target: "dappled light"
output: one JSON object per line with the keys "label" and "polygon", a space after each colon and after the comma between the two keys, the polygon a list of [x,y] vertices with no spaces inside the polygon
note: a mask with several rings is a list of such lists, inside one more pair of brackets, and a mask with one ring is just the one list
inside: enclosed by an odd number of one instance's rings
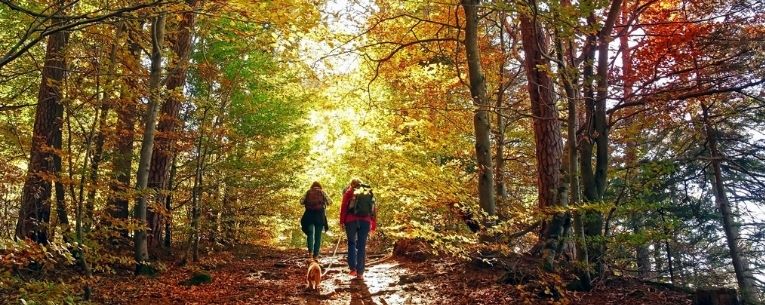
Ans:
{"label": "dappled light", "polygon": [[0,1],[0,304],[588,304],[755,305],[765,302],[765,42],[765,4],[761,1],[649,0],[568,1],[392,0],[114,0]]}

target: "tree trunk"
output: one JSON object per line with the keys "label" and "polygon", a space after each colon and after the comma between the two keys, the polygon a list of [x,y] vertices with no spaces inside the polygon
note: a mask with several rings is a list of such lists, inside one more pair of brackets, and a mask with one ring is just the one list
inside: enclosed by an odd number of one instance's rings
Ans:
{"label": "tree trunk", "polygon": [[[635,247],[636,257],[636,261],[638,272],[638,278],[645,279],[649,278],[650,273],[651,269],[650,260],[650,255],[648,247],[648,244],[642,244]],[[642,234],[641,231],[636,230],[634,234]]]}
{"label": "tree trunk", "polygon": [[[118,43],[113,41],[109,55],[106,79],[100,106],[98,120],[98,131],[95,137],[94,145],[95,145],[90,168],[88,185],[89,187],[86,202],[86,215],[84,221],[89,230],[94,221],[95,199],[98,187],[98,175],[99,167],[103,157],[103,152],[106,135],[108,114],[112,106],[113,99],[112,96],[114,88],[114,82],[116,62],[116,56]],[[124,31],[124,25],[120,23],[115,34],[115,38],[119,39]]]}
{"label": "tree trunk", "polygon": [[702,111],[713,174],[712,184],[716,202],[720,211],[727,243],[732,261],[742,300],[746,304],[756,304],[759,302],[756,289],[754,283],[755,279],[749,267],[749,263],[739,243],[740,237],[740,225],[735,218],[726,192],[721,169],[721,161],[724,156],[718,151],[717,132],[709,116],[710,107],[702,103]]}
{"label": "tree trunk", "polygon": [[654,241],[653,248],[653,252],[654,272],[655,270],[657,280],[661,280],[663,272],[664,264],[662,255],[661,250],[661,245],[659,241]]}
{"label": "tree trunk", "polygon": [[195,9],[200,0],[187,0],[186,2],[190,9],[182,14],[178,27],[177,34],[174,38],[172,48],[174,55],[168,67],[170,68],[166,83],[167,97],[161,108],[156,137],[156,144],[153,149],[148,182],[148,187],[158,194],[157,198],[152,202],[147,215],[150,229],[149,248],[156,251],[162,244],[162,229],[166,220],[165,215],[170,212],[165,210],[165,198],[168,185],[169,172],[175,149],[175,144],[180,124],[179,116],[181,106],[185,100],[183,92],[191,49],[192,33],[195,22]]}
{"label": "tree trunk", "polygon": [[235,206],[237,201],[234,187],[233,187],[231,182],[224,178],[224,191],[221,209],[221,217],[220,215],[222,231],[221,235],[224,243],[232,246],[235,236],[235,227],[236,223],[235,214],[236,207]]}
{"label": "tree trunk", "polygon": [[149,85],[150,96],[148,108],[145,117],[144,122],[145,126],[144,130],[137,176],[136,189],[138,195],[135,210],[135,218],[137,219],[139,227],[134,233],[135,246],[136,273],[141,273],[144,269],[145,263],[148,259],[146,209],[147,211],[147,189],[149,169],[149,163],[151,159],[154,142],[155,124],[159,106],[160,96],[160,85],[162,54],[161,49],[164,40],[165,22],[165,14],[164,13],[154,19],[152,26],[152,44],[151,65]]}
{"label": "tree trunk", "polygon": [[[98,173],[100,164],[102,159],[107,127],[107,120],[109,112],[111,108],[114,78],[118,43],[113,40],[109,56],[106,77],[104,84],[103,97],[99,98],[100,106],[97,123],[98,129],[94,142],[94,150],[91,159],[90,169],[88,179],[88,192],[85,206],[86,212],[84,222],[85,227],[89,230],[94,222],[95,199],[98,187]],[[115,34],[115,38],[119,38],[123,32],[123,25],[119,24]],[[102,94],[98,91],[97,94]]]}
{"label": "tree trunk", "polygon": [[[587,126],[585,132],[586,141],[582,141],[580,162],[582,173],[583,194],[587,203],[594,204],[602,202],[607,180],[607,172],[609,159],[608,152],[608,128],[606,118],[606,102],[608,87],[608,48],[611,32],[619,14],[622,0],[612,0],[607,17],[603,26],[598,33],[597,37],[590,35],[587,39],[585,66],[583,73],[585,81],[584,91]],[[604,245],[596,240],[602,240],[603,232],[603,214],[596,210],[589,209],[584,213],[583,226],[587,240],[589,258],[599,273],[603,271],[603,257]],[[598,57],[597,74],[593,76],[593,64],[596,42]],[[592,83],[593,78],[597,80],[596,92],[593,92]],[[588,23],[593,24],[596,18],[591,14],[588,18]],[[593,170],[593,146],[595,146],[595,166]]]}
{"label": "tree trunk", "polygon": [[476,108],[474,115],[474,129],[476,141],[475,146],[479,174],[478,179],[479,203],[482,209],[489,215],[496,215],[496,209],[493,172],[490,137],[490,123],[488,113],[489,103],[486,94],[486,85],[484,76],[481,69],[480,50],[478,43],[478,12],[479,0],[462,0],[461,3],[466,13],[465,41],[471,97]]}
{"label": "tree trunk", "polygon": [[[549,63],[545,56],[547,44],[545,36],[540,26],[534,17],[527,14],[520,14],[520,19],[522,38],[522,43],[525,56],[525,66],[532,109],[537,169],[538,204],[541,211],[552,214],[552,219],[544,225],[540,240],[543,244],[542,256],[546,269],[550,270],[554,268],[555,249],[562,234],[565,221],[565,215],[559,211],[551,210],[561,207],[559,195],[561,184],[561,168],[562,146],[560,125],[552,90],[553,86],[552,81],[546,71],[538,67],[549,67]],[[532,11],[536,11],[536,5],[532,3],[531,7]]]}
{"label": "tree trunk", "polygon": [[[505,132],[506,124],[504,116],[504,108],[505,92],[508,84],[505,84],[504,75],[505,77],[505,62],[507,61],[504,31],[500,23],[499,30],[500,46],[502,54],[502,60],[499,66],[498,76],[499,76],[497,92],[496,107],[495,106],[497,124],[495,166],[496,197],[499,205],[501,206],[508,196],[504,174],[505,161],[504,157],[505,139]],[[502,21],[506,18],[503,12],[499,17]]]}
{"label": "tree trunk", "polygon": [[[556,26],[555,37],[556,54],[559,66],[559,74],[562,82],[567,104],[567,126],[566,145],[567,161],[562,167],[568,171],[569,192],[570,194],[568,202],[569,206],[580,206],[579,161],[579,145],[577,141],[577,134],[579,119],[577,104],[580,99],[577,79],[578,75],[576,68],[573,41],[569,36],[565,40],[561,36],[561,31]],[[584,266],[579,276],[584,289],[591,290],[591,274],[588,266],[589,256],[584,242],[585,238],[581,209],[575,209],[573,213],[573,233],[575,241],[575,252],[577,260]],[[561,7],[570,8],[572,4],[567,0],[561,0]],[[556,14],[556,19],[561,17]]]}
{"label": "tree trunk", "polygon": [[51,177],[57,177],[57,169],[54,160],[60,160],[57,151],[61,150],[63,117],[62,90],[66,70],[65,53],[68,37],[67,32],[61,31],[50,35],[48,39],[44,64],[36,109],[28,173],[23,187],[19,212],[19,216],[15,232],[16,237],[23,239],[27,238],[41,244],[48,243],[48,229],[51,205],[50,200],[52,188]]}
{"label": "tree trunk", "polygon": [[[186,257],[191,253],[191,259],[194,263],[198,261],[198,249],[200,226],[200,209],[199,205],[200,197],[202,196],[201,187],[203,183],[203,171],[206,154],[206,149],[203,141],[204,137],[205,120],[208,112],[208,108],[205,108],[199,127],[199,136],[196,149],[197,151],[197,157],[195,167],[195,176],[192,189],[192,197],[191,228],[188,241],[188,248],[186,252]],[[187,258],[185,258],[181,261],[186,262]]]}
{"label": "tree trunk", "polygon": [[177,171],[177,155],[174,155],[173,159],[169,178],[168,183],[168,193],[165,200],[165,208],[169,213],[168,219],[165,223],[164,248],[171,249],[172,243],[172,204],[173,194],[174,188],[173,188],[176,175]]}
{"label": "tree trunk", "polygon": [[[622,62],[623,99],[627,99],[631,97],[633,93],[633,67],[631,50],[629,46],[629,39],[628,34],[630,33],[629,26],[630,16],[626,1],[622,5],[620,23],[623,29],[619,37],[619,46]],[[644,279],[649,278],[651,270],[648,243],[642,243],[639,245],[635,246],[635,254],[637,269],[637,277]],[[637,148],[638,144],[636,138],[631,138],[627,140],[625,156],[625,165],[630,168],[637,163]],[[630,215],[632,224],[633,234],[643,234],[644,222],[644,216],[640,213],[633,213]],[[634,114],[629,114],[625,121],[625,125],[632,126],[635,116]],[[639,135],[637,138],[643,137]]]}
{"label": "tree trunk", "polygon": [[[120,102],[114,107],[117,114],[116,135],[116,141],[112,159],[113,175],[110,185],[110,196],[108,200],[109,213],[113,221],[112,225],[120,231],[122,237],[128,237],[128,231],[125,227],[129,214],[129,195],[130,179],[132,171],[133,153],[133,144],[135,137],[135,126],[137,107],[137,101],[141,98],[137,93],[139,89],[138,81],[133,76],[129,76],[124,79],[120,89]],[[128,47],[131,62],[124,64],[128,75],[141,75],[143,71],[134,71],[135,67],[139,67],[141,46],[135,35],[141,32],[143,21],[129,24]]]}

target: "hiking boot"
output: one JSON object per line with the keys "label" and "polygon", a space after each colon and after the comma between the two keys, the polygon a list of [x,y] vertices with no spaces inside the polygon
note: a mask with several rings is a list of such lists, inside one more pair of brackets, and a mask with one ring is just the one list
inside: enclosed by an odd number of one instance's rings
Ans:
{"label": "hiking boot", "polygon": [[363,274],[357,274],[355,278],[356,280],[363,281],[364,279],[364,278]]}
{"label": "hiking boot", "polygon": [[355,270],[350,270],[349,275],[352,276],[357,276],[357,271]]}

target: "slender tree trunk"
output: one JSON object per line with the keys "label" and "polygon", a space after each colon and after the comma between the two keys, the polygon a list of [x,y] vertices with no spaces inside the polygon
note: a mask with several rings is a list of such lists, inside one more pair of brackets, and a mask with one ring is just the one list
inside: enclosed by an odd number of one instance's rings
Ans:
{"label": "slender tree trunk", "polygon": [[177,171],[177,153],[173,158],[172,165],[168,182],[168,193],[165,200],[165,209],[169,212],[167,221],[165,222],[165,226],[164,247],[171,250],[172,242],[172,210],[173,212],[172,203],[174,189],[173,188],[176,175]]}
{"label": "slender tree trunk", "polygon": [[[200,209],[199,205],[200,197],[202,196],[201,187],[203,183],[203,169],[206,156],[206,149],[203,141],[204,137],[204,130],[206,117],[208,112],[208,108],[205,108],[199,128],[199,136],[196,149],[197,151],[197,157],[195,167],[195,178],[193,183],[192,192],[191,232],[189,236],[188,244],[188,248],[186,256],[191,252],[191,260],[194,262],[198,261],[198,247],[200,227]],[[186,258],[182,259],[185,263]]]}
{"label": "slender tree trunk", "polygon": [[562,234],[565,221],[565,214],[552,209],[560,208],[562,204],[559,194],[561,186],[561,167],[562,147],[560,125],[552,90],[553,86],[552,81],[546,71],[538,67],[550,66],[548,60],[544,55],[548,54],[546,37],[536,19],[536,3],[530,2],[531,14],[520,14],[522,41],[525,57],[525,66],[528,83],[528,89],[532,107],[534,134],[538,177],[537,181],[538,195],[538,203],[540,210],[553,215],[552,219],[544,224],[540,240],[543,244],[542,256],[546,269],[550,270],[554,269],[555,251]]}
{"label": "slender tree trunk", "polygon": [[[58,223],[66,226],[65,231],[61,234],[66,234],[70,231],[65,196],[65,189],[62,180],[61,172],[63,168],[62,159],[60,154],[55,154],[53,158],[54,166],[54,170],[56,174],[56,179],[54,184],[55,192],[57,219]],[[62,128],[59,128],[55,137],[54,147],[62,148]],[[66,235],[63,237],[68,241]]]}
{"label": "slender tree trunk", "polygon": [[144,130],[137,176],[136,189],[138,195],[135,210],[135,217],[138,222],[139,228],[135,232],[135,249],[136,273],[141,273],[148,258],[147,236],[146,232],[147,226],[146,216],[147,204],[147,187],[150,161],[154,144],[155,124],[159,106],[160,96],[160,85],[162,54],[161,50],[164,39],[165,23],[165,15],[164,13],[154,19],[151,29],[152,33],[151,71],[149,85],[150,96],[148,108],[145,117],[144,122],[145,126]]}
{"label": "slender tree trunk", "polygon": [[661,245],[659,241],[654,241],[653,246],[653,252],[654,270],[656,274],[656,278],[660,280],[662,277],[664,265],[663,263],[663,259],[661,251]]}
{"label": "slender tree trunk", "polygon": [[120,102],[114,107],[117,114],[116,135],[116,141],[112,159],[113,175],[110,185],[110,196],[108,200],[109,214],[114,221],[112,225],[116,227],[124,238],[128,238],[128,231],[125,227],[129,214],[129,192],[133,158],[133,144],[135,137],[135,126],[137,107],[137,101],[141,97],[136,93],[140,89],[137,80],[131,75],[140,75],[144,72],[135,70],[139,67],[141,46],[136,37],[142,30],[143,21],[128,24],[128,48],[130,56],[124,68],[130,76],[125,77],[120,89]]}
{"label": "slender tree trunk", "polygon": [[[505,201],[508,195],[505,182],[504,170],[505,164],[504,154],[505,142],[505,132],[506,124],[504,116],[504,103],[507,84],[505,84],[505,64],[507,60],[505,41],[505,35],[500,22],[499,30],[500,46],[502,54],[502,62],[499,66],[498,76],[499,76],[497,92],[496,109],[497,130],[496,141],[495,170],[496,174],[495,178],[496,182],[496,197],[500,205]],[[502,20],[506,18],[504,13],[499,15]]]}
{"label": "slender tree trunk", "polygon": [[[60,180],[60,175],[55,184],[56,208],[58,223],[68,227],[69,223],[68,217],[66,209],[65,194],[65,190],[63,184]],[[59,164],[58,169],[60,173],[61,168]]]}
{"label": "slender tree trunk", "polygon": [[489,215],[496,215],[496,209],[493,172],[490,137],[490,123],[488,113],[489,103],[487,98],[485,78],[481,69],[480,50],[478,43],[478,10],[479,0],[462,0],[461,3],[465,11],[466,18],[465,35],[465,45],[467,58],[471,97],[476,108],[474,115],[474,124],[476,156],[479,170],[478,182],[479,198],[479,203],[482,209]]}
{"label": "slender tree trunk", "polygon": [[[86,254],[82,246],[84,243],[83,228],[85,219],[83,217],[83,203],[82,192],[84,185],[81,180],[80,187],[80,197],[77,201],[75,219],[77,246],[74,252],[74,256],[77,258],[80,265],[86,278],[90,278],[92,275],[90,267],[88,263]],[[84,281],[84,299],[89,300],[91,296],[91,289],[88,281]],[[90,138],[87,144],[85,162],[82,169],[82,181],[85,177],[84,173],[87,166],[88,156],[90,152]],[[72,133],[69,133],[68,137],[72,137]],[[72,141],[68,141],[70,146]],[[69,149],[71,152],[71,147]]]}
{"label": "slender tree trunk", "polygon": [[667,254],[668,269],[670,276],[670,283],[675,283],[675,277],[674,270],[671,247],[669,241],[668,237],[664,242],[666,254]]}
{"label": "slender tree trunk", "polygon": [[237,200],[236,191],[231,180],[226,177],[223,178],[224,184],[223,199],[221,209],[221,236],[224,243],[230,246],[234,244],[236,225],[236,220],[235,216]]}
{"label": "slender tree trunk", "polygon": [[[88,185],[89,185],[86,203],[86,215],[84,221],[86,226],[89,230],[94,221],[95,199],[98,187],[98,175],[99,167],[103,157],[103,152],[106,135],[108,114],[112,106],[112,96],[114,88],[114,79],[118,42],[113,41],[109,55],[106,79],[100,106],[98,120],[98,131],[95,137],[94,144],[94,150],[91,162]],[[119,38],[124,31],[123,26],[121,23],[116,30],[115,37]]]}
{"label": "slender tree trunk", "polygon": [[161,245],[162,235],[166,215],[170,212],[165,210],[165,198],[168,185],[169,171],[175,150],[176,134],[181,124],[179,118],[180,110],[185,98],[183,93],[191,50],[192,34],[195,23],[195,12],[193,11],[201,1],[197,0],[187,0],[186,3],[191,9],[181,15],[177,33],[173,41],[172,48],[174,55],[170,64],[166,85],[167,97],[161,108],[156,137],[156,144],[153,151],[150,166],[148,185],[150,189],[155,190],[158,195],[149,208],[148,213],[148,219],[150,231],[149,249],[157,249]]}
{"label": "slender tree trunk", "polygon": [[710,107],[702,103],[702,111],[713,174],[712,184],[716,202],[722,216],[723,228],[726,236],[726,240],[729,250],[740,292],[741,297],[745,304],[758,304],[759,300],[754,283],[755,279],[750,268],[749,263],[739,243],[740,239],[740,224],[737,222],[736,217],[732,211],[730,202],[726,193],[724,179],[722,175],[721,162],[724,157],[719,151],[718,146],[718,142],[717,131],[710,119],[709,111]]}
{"label": "slender tree trunk", "polygon": [[48,243],[48,229],[51,205],[50,201],[52,185],[50,177],[57,177],[55,159],[61,161],[57,151],[61,150],[63,117],[62,90],[66,70],[65,53],[68,37],[67,32],[61,31],[51,34],[48,38],[43,71],[36,109],[28,171],[22,192],[19,216],[15,232],[15,236],[22,239],[30,239],[41,244]]}
{"label": "slender tree trunk", "polygon": [[[605,191],[609,158],[608,151],[608,128],[606,118],[606,103],[608,87],[608,48],[611,32],[619,14],[622,0],[612,0],[607,17],[597,36],[590,35],[587,39],[585,65],[583,76],[585,80],[584,93],[586,106],[587,122],[585,133],[587,140],[580,146],[582,156],[580,162],[582,172],[583,194],[587,203],[593,204],[602,202]],[[604,246],[601,240],[603,235],[603,214],[597,210],[589,209],[584,214],[583,225],[587,241],[589,258],[599,273],[604,271],[603,260]],[[596,48],[593,46],[597,46],[598,59],[597,74],[593,76],[593,69],[592,64]],[[588,18],[588,23],[595,24],[595,17],[591,14]],[[596,89],[593,93],[592,82],[593,78],[597,80]],[[593,145],[594,147],[595,167],[593,168]]]}
{"label": "slender tree trunk", "polygon": [[[568,150],[563,151],[567,153],[567,163],[563,166],[568,172],[568,178],[570,193],[568,204],[572,206],[580,206],[579,145],[577,141],[577,132],[579,128],[579,116],[577,108],[577,104],[580,100],[578,85],[578,76],[575,61],[574,48],[572,39],[568,37],[561,37],[561,32],[556,26],[555,37],[555,42],[557,58],[559,65],[559,72],[567,103],[567,131],[566,139]],[[591,276],[588,264],[589,257],[585,241],[584,227],[582,218],[583,210],[576,208],[573,213],[573,224],[576,248],[576,258],[584,267],[579,275],[584,289],[591,290]],[[572,4],[567,0],[561,0],[561,7],[570,8]]]}
{"label": "slender tree trunk", "polygon": [[[622,5],[620,23],[622,27],[619,37],[619,46],[622,62],[623,99],[627,99],[631,97],[633,93],[632,88],[634,84],[633,80],[634,74],[633,69],[631,49],[629,46],[629,13],[626,0]],[[651,269],[650,262],[650,255],[647,242],[639,245],[635,246],[635,253],[637,269],[637,276],[644,279],[649,278]],[[637,161],[637,148],[638,144],[636,139],[632,138],[627,140],[625,158],[625,166],[629,168],[634,166]],[[644,221],[642,213],[632,213],[631,218],[633,232],[637,235],[643,234]],[[625,120],[625,125],[632,126],[635,116],[631,113]]]}

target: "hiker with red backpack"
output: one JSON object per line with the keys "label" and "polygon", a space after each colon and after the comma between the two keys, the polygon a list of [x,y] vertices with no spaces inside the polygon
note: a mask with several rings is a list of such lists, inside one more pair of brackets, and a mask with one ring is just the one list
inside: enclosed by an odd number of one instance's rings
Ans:
{"label": "hiker with red backpack", "polygon": [[328,229],[328,225],[326,215],[326,206],[331,203],[328,195],[323,191],[319,182],[315,181],[306,193],[301,200],[301,204],[306,208],[301,219],[301,229],[307,236],[307,245],[309,254],[309,258],[318,259],[321,245],[322,230],[326,232]]}
{"label": "hiker with red backpack", "polygon": [[359,280],[363,280],[363,275],[365,267],[366,243],[369,234],[376,229],[376,211],[374,195],[370,186],[362,183],[359,179],[353,179],[348,187],[344,192],[342,200],[340,216],[340,223],[347,235],[348,253],[348,263],[350,270],[350,275],[355,277]]}

